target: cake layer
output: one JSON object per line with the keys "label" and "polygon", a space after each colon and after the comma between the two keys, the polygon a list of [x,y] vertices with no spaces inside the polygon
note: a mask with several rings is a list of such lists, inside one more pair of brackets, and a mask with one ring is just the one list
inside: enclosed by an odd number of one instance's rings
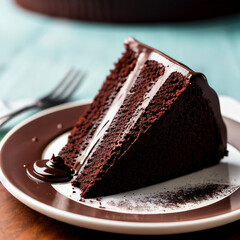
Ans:
{"label": "cake layer", "polygon": [[[100,157],[100,151],[97,147],[103,145],[102,141],[109,141],[105,139],[109,136],[110,139],[119,139],[118,133],[121,134],[121,138],[124,139],[124,133],[122,133],[122,128],[127,133],[134,125],[143,112],[160,88],[168,78],[172,71],[179,71],[186,75],[190,76],[188,71],[177,64],[171,62],[164,57],[147,48],[142,48],[143,46],[138,44],[134,39],[130,38],[126,42],[127,46],[138,55],[138,58],[135,66],[132,72],[128,75],[127,79],[113,101],[107,112],[101,120],[100,124],[94,129],[94,133],[89,144],[79,155],[74,166],[78,173],[82,171],[86,164],[91,162],[91,155],[96,156],[95,151]],[[129,116],[125,124],[119,124],[125,116],[126,112],[122,112],[122,106],[126,106],[128,109],[127,115]],[[108,148],[113,150],[116,146],[109,144],[104,149],[104,153],[106,154]],[[113,144],[118,145],[118,142]]]}
{"label": "cake layer", "polygon": [[69,165],[74,166],[74,160],[79,156],[79,152],[83,151],[87,147],[88,143],[88,138],[89,140],[100,123],[103,116],[109,107],[112,103],[116,95],[123,85],[126,80],[128,75],[132,71],[135,66],[137,56],[135,52],[128,50],[119,61],[119,62],[115,64],[115,68],[108,77],[106,82],[102,85],[101,91],[95,98],[90,106],[88,107],[79,120],[75,125],[69,137],[68,144],[61,150],[60,155],[65,161]]}
{"label": "cake layer", "polygon": [[[165,111],[160,112],[163,114],[147,131],[141,133],[137,137],[134,144],[130,144],[138,131],[135,129],[130,132],[120,148],[116,149],[112,154],[110,160],[106,161],[101,170],[95,178],[88,178],[92,171],[94,173],[97,167],[90,163],[86,169],[87,175],[79,175],[75,182],[75,186],[79,186],[83,191],[83,197],[93,197],[111,194],[135,189],[164,181],[208,167],[218,163],[226,152],[219,153],[217,150],[220,136],[217,133],[216,125],[213,120],[213,112],[209,107],[207,101],[201,98],[202,91],[196,84],[194,87],[188,88],[178,97],[174,94],[177,100],[171,108],[169,102],[172,98],[170,94],[164,99],[164,103],[159,103],[166,107]],[[145,113],[146,119],[149,114],[152,116],[157,113],[156,104],[160,101],[152,102],[152,103]],[[150,126],[144,120],[144,125]],[[126,152],[122,154],[122,149]]]}

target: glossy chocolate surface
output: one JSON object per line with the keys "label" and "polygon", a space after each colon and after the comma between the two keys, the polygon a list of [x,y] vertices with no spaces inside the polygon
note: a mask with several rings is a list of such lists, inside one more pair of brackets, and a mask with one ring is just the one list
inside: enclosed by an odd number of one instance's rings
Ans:
{"label": "glossy chocolate surface", "polygon": [[220,132],[221,142],[219,149],[223,152],[226,147],[227,139],[227,131],[220,110],[220,106],[218,97],[216,93],[209,85],[206,77],[202,74],[203,73],[195,72],[191,69],[185,65],[170,57],[164,53],[151,47],[140,42],[133,38],[133,43],[140,52],[144,50],[142,49],[147,49],[148,52],[155,52],[163,56],[170,61],[184,68],[188,71],[189,71],[190,79],[191,83],[195,83],[196,84],[202,89],[203,97],[208,100],[210,106],[213,112]]}
{"label": "glossy chocolate surface", "polygon": [[215,91],[209,86],[206,78],[203,74],[199,73],[194,73],[194,71],[192,75],[191,81],[196,84],[202,89],[203,97],[208,100],[210,106],[214,114],[219,132],[220,134],[221,142],[219,146],[219,151],[224,152],[226,147],[227,141],[227,130],[220,111],[220,105],[218,97]]}
{"label": "glossy chocolate surface", "polygon": [[59,156],[55,157],[54,154],[51,159],[43,160],[37,160],[31,163],[27,166],[27,174],[34,180],[47,182],[51,183],[60,182],[66,182],[71,180],[74,173],[74,170],[72,169],[68,166],[64,164],[64,160],[60,157]]}

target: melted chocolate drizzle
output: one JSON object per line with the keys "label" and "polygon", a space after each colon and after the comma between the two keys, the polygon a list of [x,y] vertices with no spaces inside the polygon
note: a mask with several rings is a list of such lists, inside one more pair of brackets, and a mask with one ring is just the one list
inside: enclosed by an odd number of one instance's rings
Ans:
{"label": "melted chocolate drizzle", "polygon": [[51,159],[43,160],[38,160],[31,163],[27,166],[27,174],[34,180],[45,182],[53,183],[62,182],[66,182],[71,180],[73,176],[74,172],[74,170],[72,169],[64,163],[64,161],[61,157],[57,156],[55,158],[54,154]]}

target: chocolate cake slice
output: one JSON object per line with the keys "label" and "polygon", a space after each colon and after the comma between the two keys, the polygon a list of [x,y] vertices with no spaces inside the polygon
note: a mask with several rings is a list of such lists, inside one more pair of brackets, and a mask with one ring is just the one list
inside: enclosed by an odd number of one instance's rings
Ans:
{"label": "chocolate cake slice", "polygon": [[116,64],[97,95],[76,124],[70,134],[68,142],[59,155],[64,159],[66,164],[74,168],[76,175],[72,184],[82,190],[82,197],[98,197],[135,189],[164,181],[208,167],[218,163],[227,154],[226,145],[226,129],[220,113],[218,97],[212,88],[210,88],[204,75],[193,71],[182,64],[160,52],[137,41],[130,37],[125,42],[126,51]]}

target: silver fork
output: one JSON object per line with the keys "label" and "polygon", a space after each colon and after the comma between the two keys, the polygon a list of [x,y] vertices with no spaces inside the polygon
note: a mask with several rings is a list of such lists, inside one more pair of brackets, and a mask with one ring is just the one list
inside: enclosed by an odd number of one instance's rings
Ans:
{"label": "silver fork", "polygon": [[0,101],[0,127],[9,120],[18,114],[26,110],[33,108],[38,108],[42,109],[57,105],[66,102],[74,92],[82,81],[85,75],[84,73],[78,70],[71,69],[50,93],[40,99],[26,99],[14,101]]}

